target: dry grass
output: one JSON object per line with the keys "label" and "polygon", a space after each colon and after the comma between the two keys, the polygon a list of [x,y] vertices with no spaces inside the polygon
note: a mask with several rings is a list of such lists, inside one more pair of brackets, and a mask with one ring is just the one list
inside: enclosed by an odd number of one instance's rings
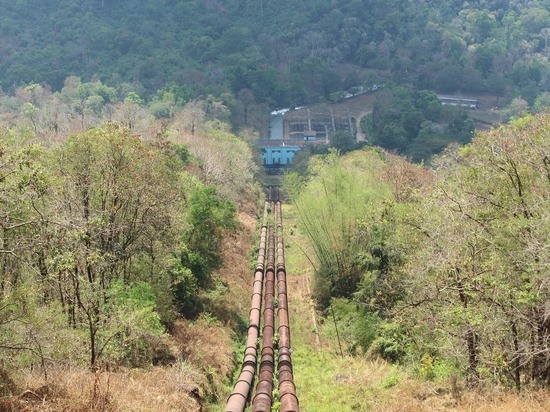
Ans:
{"label": "dry grass", "polygon": [[253,279],[252,256],[251,252],[255,245],[255,235],[257,231],[258,223],[257,217],[249,213],[239,213],[237,217],[241,227],[235,232],[229,235],[223,241],[221,254],[224,266],[213,275],[218,279],[225,289],[222,293],[208,299],[208,311],[213,315],[225,326],[235,331],[247,321]]}
{"label": "dry grass", "polygon": [[426,382],[410,379],[402,382],[384,393],[377,394],[368,401],[365,410],[379,411],[416,412],[426,411],[481,412],[544,412],[549,410],[550,400],[550,391],[526,391],[520,394],[500,390],[482,391],[474,391],[470,390],[462,392],[460,398],[456,399],[447,386],[441,386]]}
{"label": "dry grass", "polygon": [[211,321],[206,318],[199,318],[196,322],[184,321],[177,321],[174,327],[174,336],[179,343],[182,356],[186,361],[191,363],[196,367],[206,371],[214,369],[219,374],[228,376],[233,367],[231,340],[229,331],[214,323],[208,323]]}
{"label": "dry grass", "polygon": [[504,412],[544,412],[550,410],[550,390],[541,390],[539,391],[527,391],[519,395],[514,393],[496,391],[488,393],[482,393],[470,392],[465,394],[464,398],[460,403],[456,411],[463,412],[491,412],[495,411]]}
{"label": "dry grass", "polygon": [[0,411],[13,412],[17,411],[42,412],[116,412],[120,411],[145,412],[154,411],[158,412],[181,411],[195,412],[201,410],[198,398],[194,393],[201,395],[201,387],[206,384],[204,376],[185,363],[178,363],[171,367],[156,367],[149,370],[122,370],[115,372],[91,372],[80,370],[53,370],[46,384],[42,376],[31,372],[16,377],[22,390],[19,396],[6,399],[0,405]]}

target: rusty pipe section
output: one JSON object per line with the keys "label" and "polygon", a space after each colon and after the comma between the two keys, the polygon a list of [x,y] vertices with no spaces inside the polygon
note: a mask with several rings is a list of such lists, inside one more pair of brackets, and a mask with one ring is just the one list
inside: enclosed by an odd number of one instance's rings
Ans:
{"label": "rusty pipe section", "polygon": [[286,270],[284,255],[284,250],[281,201],[276,201],[275,210],[277,226],[277,260],[276,271],[277,275],[278,309],[277,308],[279,341],[278,344],[278,368],[280,412],[299,412],[299,404],[294,383],[291,356],[290,330],[287,293]]}
{"label": "rusty pipe section", "polygon": [[261,360],[259,370],[259,376],[254,397],[252,403],[252,412],[270,412],[272,403],[273,382],[275,366],[274,335],[275,326],[274,307],[275,279],[275,235],[273,226],[270,226],[269,231],[267,263],[265,274],[264,313],[264,320],[262,334],[262,341]]}
{"label": "rusty pipe section", "polygon": [[257,342],[259,337],[261,310],[262,293],[264,278],[264,269],[266,257],[268,208],[269,204],[266,200],[264,206],[263,223],[262,223],[258,256],[255,268],[251,306],[249,317],[246,345],[243,359],[241,372],[233,390],[227,401],[225,412],[243,412],[250,395],[253,384],[257,366]]}

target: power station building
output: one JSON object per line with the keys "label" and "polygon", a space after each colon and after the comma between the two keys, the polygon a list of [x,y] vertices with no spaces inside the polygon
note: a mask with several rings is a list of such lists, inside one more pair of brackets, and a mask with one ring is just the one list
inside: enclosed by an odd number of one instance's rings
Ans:
{"label": "power station building", "polygon": [[286,109],[272,112],[270,118],[270,130],[268,139],[258,140],[257,144],[260,150],[263,165],[270,172],[274,173],[292,163],[294,155],[306,145],[317,144],[328,144],[331,136],[338,130],[344,130],[354,133],[353,118],[349,116],[343,118],[335,116],[331,111],[324,113],[313,113],[308,109],[300,109],[290,111]]}

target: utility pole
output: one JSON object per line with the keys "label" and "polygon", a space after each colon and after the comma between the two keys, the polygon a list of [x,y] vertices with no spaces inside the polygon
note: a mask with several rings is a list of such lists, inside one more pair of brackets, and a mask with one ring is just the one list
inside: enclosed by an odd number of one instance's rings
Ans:
{"label": "utility pole", "polygon": [[337,324],[335,316],[334,311],[332,304],[330,306],[334,323],[336,331],[338,341],[340,352],[342,359],[344,358],[341,342]]}

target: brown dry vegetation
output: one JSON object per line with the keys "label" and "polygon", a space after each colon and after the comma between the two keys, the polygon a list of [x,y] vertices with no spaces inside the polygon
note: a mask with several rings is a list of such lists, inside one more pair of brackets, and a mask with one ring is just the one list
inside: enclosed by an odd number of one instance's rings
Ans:
{"label": "brown dry vegetation", "polygon": [[0,410],[8,412],[15,411],[35,412],[33,411],[49,412],[57,411],[72,412],[95,411],[113,412],[118,411],[157,411],[161,412],[176,411],[201,411],[199,398],[191,395],[200,387],[205,385],[205,377],[190,364],[180,362],[170,367],[154,367],[149,370],[130,369],[113,372],[92,372],[60,369],[51,372],[48,384],[44,384],[43,377],[31,372],[18,375],[18,387],[25,388],[19,396],[0,400]]}
{"label": "brown dry vegetation", "polygon": [[432,411],[461,412],[543,412],[548,411],[550,396],[547,392],[530,392],[519,395],[499,390],[474,392],[465,390],[457,400],[449,389],[415,381],[406,381],[393,388],[390,394],[382,399],[374,399],[369,402],[369,410],[384,412],[428,412]]}
{"label": "brown dry vegetation", "polygon": [[240,212],[237,216],[241,226],[237,233],[226,238],[223,244],[222,253],[224,268],[217,274],[220,280],[227,289],[226,293],[210,305],[210,310],[216,317],[234,329],[239,319],[246,321],[250,303],[249,297],[253,278],[253,267],[251,266],[253,259],[252,249],[256,247],[255,240],[258,218],[252,213],[257,212],[258,208],[248,205],[245,212]]}

